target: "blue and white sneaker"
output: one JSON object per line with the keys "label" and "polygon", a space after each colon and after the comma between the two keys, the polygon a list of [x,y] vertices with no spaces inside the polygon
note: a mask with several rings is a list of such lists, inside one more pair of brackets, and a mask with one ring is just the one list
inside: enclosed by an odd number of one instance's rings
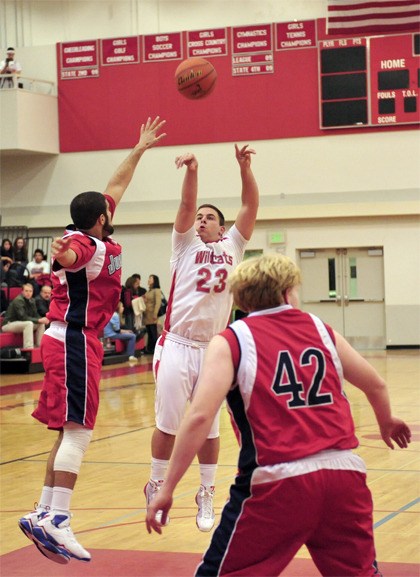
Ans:
{"label": "blue and white sneaker", "polygon": [[81,561],[89,562],[92,559],[90,553],[81,546],[76,539],[70,526],[71,515],[67,514],[51,511],[46,513],[33,529],[33,535],[37,541],[46,547],[52,545],[61,550],[63,550],[72,557]]}
{"label": "blue and white sneaker", "polygon": [[31,540],[40,552],[42,554],[50,560],[60,564],[67,564],[70,560],[70,556],[65,550],[50,543],[42,543],[37,540],[33,533],[34,528],[37,526],[38,521],[44,517],[47,513],[47,510],[43,509],[38,509],[31,512],[19,519],[18,524],[20,528],[27,538]]}

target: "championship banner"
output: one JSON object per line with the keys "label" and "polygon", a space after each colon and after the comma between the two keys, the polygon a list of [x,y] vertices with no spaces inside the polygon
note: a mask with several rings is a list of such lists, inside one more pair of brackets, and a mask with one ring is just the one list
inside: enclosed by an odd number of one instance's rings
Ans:
{"label": "championship banner", "polygon": [[80,79],[92,77],[97,77],[99,73],[98,44],[96,39],[91,41],[67,42],[61,44],[61,52],[60,56],[61,66],[61,79]]}

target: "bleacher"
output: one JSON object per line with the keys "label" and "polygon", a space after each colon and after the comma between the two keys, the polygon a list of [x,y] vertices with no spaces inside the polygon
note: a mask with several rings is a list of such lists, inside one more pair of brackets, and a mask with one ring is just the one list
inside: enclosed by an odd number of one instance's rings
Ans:
{"label": "bleacher", "polygon": [[[0,330],[0,374],[19,373],[29,373],[42,372],[43,368],[39,346],[29,350],[23,348],[23,334],[4,333]],[[27,227],[19,226],[14,227],[0,227],[0,233],[1,239],[6,238],[11,239],[12,245],[16,237],[23,237],[26,241],[28,249],[28,259],[31,259],[35,249],[40,248],[45,254],[49,255],[51,251],[51,245],[53,238],[49,236],[34,236],[30,235]],[[104,349],[105,354],[104,356],[103,365],[122,363],[128,361],[128,355],[125,354],[125,347],[123,342],[117,340],[112,342],[112,348]],[[2,286],[8,302],[9,302],[22,292],[21,287],[7,286]],[[10,347],[20,350],[20,356],[13,358],[7,358],[3,356],[4,350]],[[136,355],[140,356],[140,350],[145,347],[145,342],[143,338],[136,343]],[[2,316],[0,316],[0,329],[4,318],[4,311],[2,311]]]}
{"label": "bleacher", "polygon": [[[4,333],[0,331],[0,374],[30,373],[42,372],[43,368],[39,346],[32,349],[23,349],[23,335],[20,333],[16,334],[12,333]],[[125,346],[123,341],[116,340],[111,342],[111,347],[104,349],[104,354],[103,365],[117,364],[128,361],[128,356],[125,352]],[[16,358],[4,358],[2,350],[11,347],[20,350],[20,356]],[[142,337],[136,344],[136,356],[141,356],[140,352],[145,346],[145,341]],[[11,287],[10,291],[11,299],[21,292],[21,287]],[[0,329],[4,317],[0,316]]]}

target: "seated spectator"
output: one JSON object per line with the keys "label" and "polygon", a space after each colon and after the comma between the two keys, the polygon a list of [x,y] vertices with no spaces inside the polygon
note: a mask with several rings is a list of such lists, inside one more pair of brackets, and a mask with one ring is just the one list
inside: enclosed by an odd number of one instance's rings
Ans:
{"label": "seated spectator", "polygon": [[13,247],[11,242],[9,238],[5,238],[2,240],[1,247],[1,259],[9,262],[12,263],[14,259],[13,252]]}
{"label": "seated spectator", "polygon": [[0,281],[3,286],[7,284],[8,276],[8,272],[13,261],[13,247],[11,242],[9,238],[4,238],[1,245],[1,262],[0,277]]}
{"label": "seated spectator", "polygon": [[133,331],[121,328],[121,321],[120,316],[123,310],[123,306],[121,302],[119,302],[117,309],[104,329],[103,336],[106,339],[121,340],[126,341],[126,352],[129,356],[129,362],[137,362],[137,358],[134,356],[136,341],[136,336]]}
{"label": "seated spectator", "polygon": [[2,288],[1,287],[0,296],[0,313],[3,317],[3,313],[5,313],[8,307],[9,303],[9,301],[6,289]]}
{"label": "seated spectator", "polygon": [[13,246],[13,256],[14,262],[19,263],[25,266],[25,268],[28,263],[28,257],[27,250],[26,241],[23,236],[18,236],[15,240]]}
{"label": "seated spectator", "polygon": [[33,298],[33,286],[29,283],[25,283],[22,287],[22,293],[10,302],[5,315],[4,324],[2,328],[2,332],[19,333],[23,333],[23,348],[28,349],[34,348],[34,330],[36,333],[36,346],[39,348],[45,327],[50,321],[45,317],[41,317],[37,311],[35,301]]}
{"label": "seated spectator", "polygon": [[50,264],[47,260],[43,252],[40,248],[36,248],[33,254],[33,260],[27,264],[26,269],[27,267],[28,276],[29,280],[34,283],[39,287],[43,286],[45,284],[50,284]]}
{"label": "seated spectator", "polygon": [[7,260],[3,259],[5,258],[1,257],[0,279],[0,283],[2,287],[4,287],[8,285],[9,274],[8,274],[10,269],[11,263]]}
{"label": "seated spectator", "polygon": [[52,291],[51,286],[47,285],[42,285],[40,292],[35,298],[36,307],[39,315],[42,317],[46,316],[49,310],[50,302]]}

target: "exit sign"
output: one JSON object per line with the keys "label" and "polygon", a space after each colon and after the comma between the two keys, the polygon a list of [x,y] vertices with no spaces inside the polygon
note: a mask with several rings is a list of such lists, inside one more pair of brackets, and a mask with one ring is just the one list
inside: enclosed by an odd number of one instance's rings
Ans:
{"label": "exit sign", "polygon": [[269,232],[268,235],[268,241],[270,245],[279,244],[285,244],[286,240],[286,233],[283,231],[278,231],[274,232]]}

